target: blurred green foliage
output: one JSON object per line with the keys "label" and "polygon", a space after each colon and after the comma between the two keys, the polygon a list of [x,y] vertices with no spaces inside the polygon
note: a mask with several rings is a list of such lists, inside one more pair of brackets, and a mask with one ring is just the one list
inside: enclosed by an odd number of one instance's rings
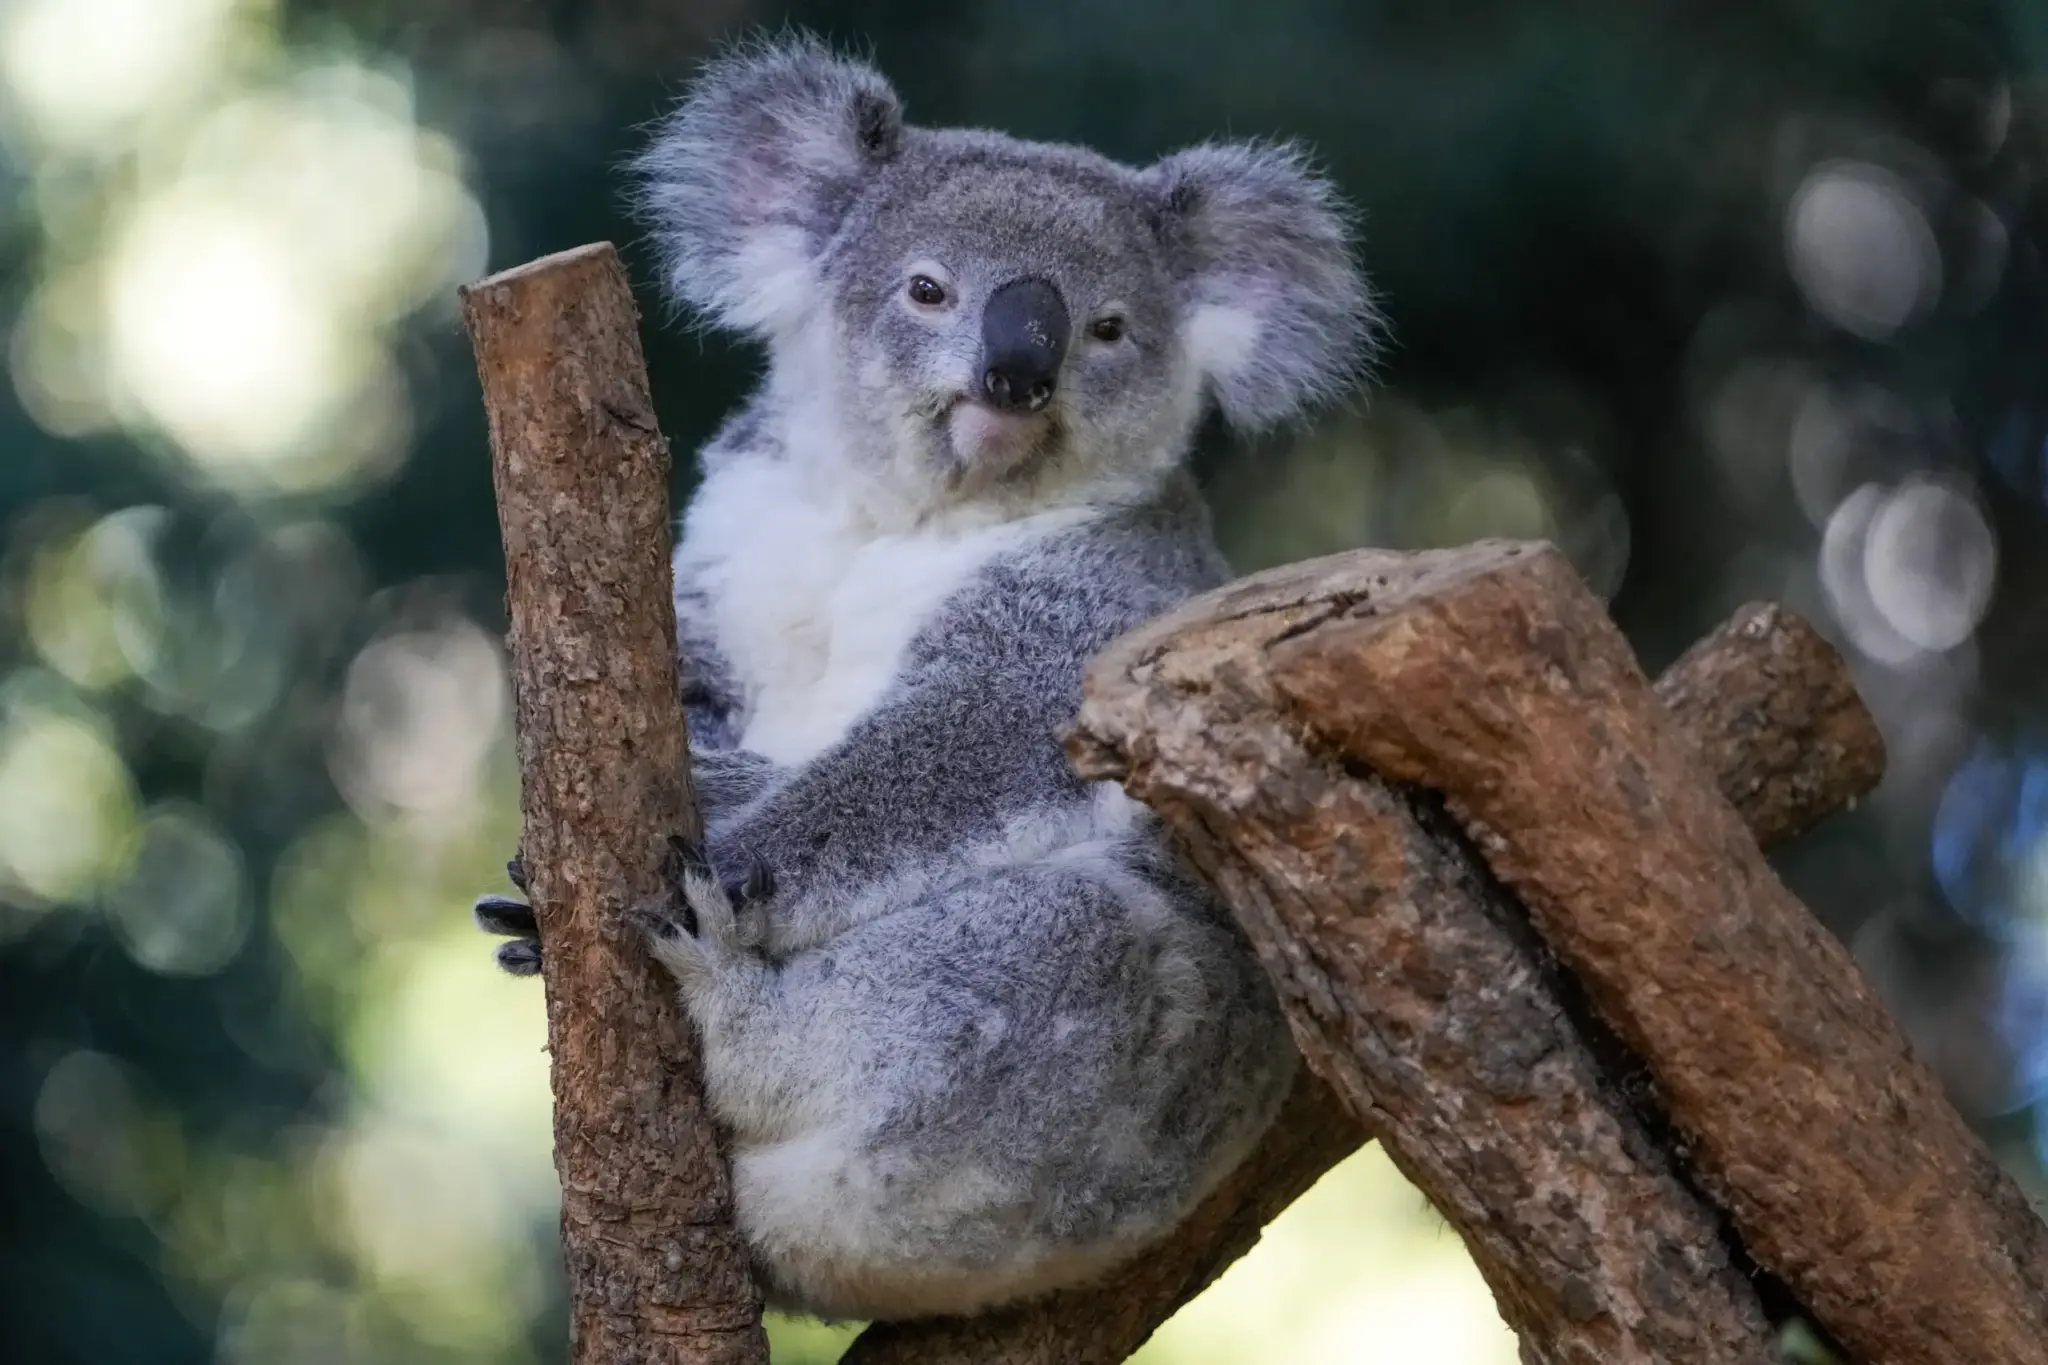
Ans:
{"label": "blurred green foliage", "polygon": [[[1842,643],[1888,736],[1893,767],[1879,794],[1783,859],[1794,888],[1845,938],[2011,1169],[2040,1186],[2037,1104],[2048,1081],[2048,299],[2048,5],[2021,0],[1766,0],[1750,6],[1477,0],[1453,7],[1328,0],[1098,4],[824,0],[787,9],[729,0],[14,0],[0,8],[0,251],[9,384],[0,393],[0,993],[0,1353],[23,1363],[541,1361],[560,1359],[562,1314],[538,989],[494,975],[465,903],[498,882],[518,822],[501,660],[502,582],[481,414],[452,290],[486,271],[601,237],[619,241],[644,282],[649,258],[622,216],[617,165],[716,34],[792,19],[872,50],[922,120],[1082,141],[1135,161],[1211,135],[1304,137],[1365,212],[1368,259],[1395,328],[1377,391],[1308,430],[1252,444],[1205,432],[1199,463],[1241,569],[1361,544],[1426,545],[1495,534],[1554,538],[1601,590],[1653,669],[1748,597],[1785,600]],[[1157,1365],[1274,1359],[1508,1361],[1514,1354],[1462,1252],[1380,1157],[1338,1171],[1143,1357]],[[668,320],[649,294],[648,352],[663,421],[679,452],[701,440],[751,379],[756,358]],[[776,1322],[777,1359],[826,1361],[846,1330]]]}

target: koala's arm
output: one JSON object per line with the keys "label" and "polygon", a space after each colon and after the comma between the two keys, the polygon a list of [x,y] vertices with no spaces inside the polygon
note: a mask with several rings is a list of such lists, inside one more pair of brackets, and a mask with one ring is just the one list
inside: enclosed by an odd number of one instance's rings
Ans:
{"label": "koala's arm", "polygon": [[1199,578],[1213,566],[1157,547],[1153,520],[1189,515],[1195,506],[1140,514],[1038,545],[990,567],[931,621],[912,644],[889,691],[830,750],[772,779],[763,794],[711,828],[708,852],[720,881],[729,886],[762,869],[776,887],[764,908],[769,947],[778,956],[813,946],[872,912],[904,905],[995,863],[1033,856],[1023,843],[1069,846],[1098,838],[1089,789],[1068,766],[1057,736],[1079,708],[1084,663],[1115,635],[1179,597],[1177,589],[1150,593],[1138,574],[1170,582]]}
{"label": "koala's arm", "polygon": [[710,854],[722,880],[734,885],[759,868],[773,879],[767,930],[776,952],[794,951],[827,940],[859,916],[859,892],[887,886],[886,902],[897,905],[940,886],[957,871],[962,843],[999,835],[1002,815],[1071,798],[1080,791],[1054,740],[1059,693],[1031,698],[953,662],[900,682],[880,706],[856,724],[840,743],[808,764],[766,774],[761,794],[725,818],[710,821]]}

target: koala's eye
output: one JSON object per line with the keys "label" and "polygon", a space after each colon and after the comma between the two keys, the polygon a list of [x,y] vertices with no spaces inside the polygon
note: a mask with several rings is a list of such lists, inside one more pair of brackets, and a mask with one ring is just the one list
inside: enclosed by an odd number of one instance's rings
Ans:
{"label": "koala's eye", "polygon": [[1095,340],[1107,343],[1111,343],[1121,340],[1125,334],[1126,328],[1124,320],[1119,317],[1112,316],[1097,319],[1088,326],[1088,334]]}
{"label": "koala's eye", "polygon": [[910,281],[908,287],[909,296],[917,304],[928,307],[935,307],[945,302],[947,296],[944,287],[928,276],[916,275]]}

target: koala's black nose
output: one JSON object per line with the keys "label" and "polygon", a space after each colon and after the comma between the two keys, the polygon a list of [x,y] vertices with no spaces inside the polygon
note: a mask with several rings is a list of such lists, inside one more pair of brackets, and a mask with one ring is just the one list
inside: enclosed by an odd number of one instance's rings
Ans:
{"label": "koala's black nose", "polygon": [[987,300],[983,321],[982,385],[986,399],[999,410],[1036,412],[1051,400],[1068,343],[1070,318],[1061,294],[1049,280],[1029,276],[1000,286]]}

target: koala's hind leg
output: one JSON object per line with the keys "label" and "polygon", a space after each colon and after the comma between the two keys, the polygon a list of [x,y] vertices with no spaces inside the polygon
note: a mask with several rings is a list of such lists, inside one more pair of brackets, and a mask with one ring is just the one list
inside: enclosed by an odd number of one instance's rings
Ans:
{"label": "koala's hind leg", "polygon": [[677,937],[656,946],[685,983],[685,998],[703,1033],[711,1104],[733,1133],[736,1213],[777,1303],[828,1316],[872,1319],[969,1312],[1086,1279],[1165,1233],[1251,1147],[1291,1081],[1295,1053],[1260,969],[1220,917],[1091,852],[1073,851],[1051,859],[993,870],[851,928],[824,945],[773,964],[746,950]]}
{"label": "koala's hind leg", "polygon": [[675,978],[683,1004],[702,1037],[706,1086],[714,1109],[741,1140],[835,1109],[838,1084],[848,1074],[847,1055],[832,1042],[838,1025],[832,963],[822,956],[775,963],[762,950],[763,926],[739,893],[746,884],[728,885],[697,849],[677,843],[670,852],[674,899],[635,911],[653,957]]}

